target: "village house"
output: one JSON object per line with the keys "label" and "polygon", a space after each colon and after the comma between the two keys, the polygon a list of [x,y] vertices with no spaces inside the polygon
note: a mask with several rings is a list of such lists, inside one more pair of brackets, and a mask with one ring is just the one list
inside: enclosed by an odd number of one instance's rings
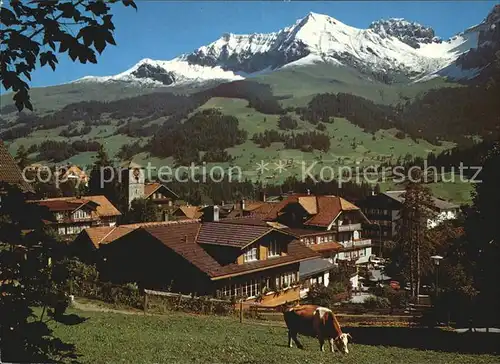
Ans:
{"label": "village house", "polygon": [[47,208],[52,217],[50,220],[44,220],[45,223],[53,228],[62,238],[71,239],[85,229],[95,226],[115,226],[118,218],[121,214],[113,204],[104,196],[83,196],[81,197],[71,197],[51,198],[40,200],[33,200],[28,202]]}
{"label": "village house", "polygon": [[[381,251],[384,242],[391,242],[396,239],[397,231],[397,223],[400,217],[400,211],[404,202],[404,189],[397,191],[387,191],[382,193],[370,195],[358,203],[371,223],[364,224],[365,234],[374,241],[378,253]],[[433,204],[428,207],[435,211],[436,217],[427,221],[427,227],[432,228],[444,221],[458,218],[459,206],[436,197],[432,197]]]}
{"label": "village house", "polygon": [[324,258],[328,259],[333,263],[337,260],[345,260],[360,263],[368,258],[371,254],[371,240],[362,236],[362,224],[370,222],[358,207],[340,197],[323,195],[317,196],[306,194],[295,194],[289,196],[282,201],[273,205],[271,211],[265,215],[264,220],[277,222],[288,227],[285,231],[295,236],[313,250],[321,254]]}
{"label": "village house", "polygon": [[183,205],[182,205],[178,207],[172,212],[172,216],[173,220],[199,219],[203,216],[203,208],[199,206]]}
{"label": "village house", "polygon": [[[187,220],[119,226],[111,229],[93,228],[85,230],[73,243],[81,254],[85,254],[87,258],[93,253],[103,279],[119,283],[136,282],[143,287],[162,289],[169,288],[177,292],[211,295],[228,298],[239,297],[254,299],[264,293],[268,304],[279,304],[299,298],[299,268],[301,262],[319,257],[317,253],[308,248],[293,236],[285,232],[270,226],[264,221],[227,221],[218,219],[218,207],[214,206],[211,221]],[[276,297],[275,293],[289,291]]]}
{"label": "village house", "polygon": [[76,165],[68,165],[70,166],[60,168],[57,173],[60,173],[59,180],[62,181],[74,181],[78,184],[82,186],[88,186],[89,178],[86,172]]}

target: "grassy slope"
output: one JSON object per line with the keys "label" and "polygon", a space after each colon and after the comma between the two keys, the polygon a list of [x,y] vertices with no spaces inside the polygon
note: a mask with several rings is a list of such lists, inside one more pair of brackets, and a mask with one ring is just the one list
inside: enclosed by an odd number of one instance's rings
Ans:
{"label": "grassy slope", "polygon": [[389,85],[370,79],[365,75],[348,68],[325,64],[317,64],[313,66],[286,68],[276,72],[261,75],[256,77],[256,81],[271,85],[275,94],[279,96],[292,96],[283,102],[285,106],[301,106],[307,104],[314,94],[330,92],[337,93],[341,92],[350,93],[372,100],[377,103],[390,104],[400,102],[400,96],[412,98],[432,88],[445,87],[452,87],[456,85],[437,78],[427,82],[411,84],[395,84]]}
{"label": "grassy slope", "polygon": [[[338,353],[320,352],[317,340],[300,337],[307,350],[286,347],[287,337],[286,328],[266,326],[248,322],[240,324],[236,318],[226,317],[199,316],[175,313],[160,317],[103,313],[83,313],[75,310],[71,312],[88,318],[85,322],[75,325],[51,324],[57,337],[61,338],[64,342],[77,344],[78,362],[87,363],[224,363],[326,363],[330,362],[359,364],[398,363],[445,363],[449,364],[468,363],[498,363],[499,358],[492,355],[476,355],[413,349],[400,347],[398,329],[389,328],[384,336],[385,341],[394,340],[395,346],[352,344],[350,355],[342,356]],[[428,333],[414,333],[424,337]],[[357,333],[358,340],[362,339],[362,334]],[[462,346],[457,351],[467,351]],[[373,328],[364,328],[365,332]],[[372,339],[380,340],[380,336]],[[439,342],[432,344],[440,346]]]}
{"label": "grassy slope", "polygon": [[[432,145],[425,141],[421,140],[417,143],[410,139],[399,139],[395,137],[395,130],[382,130],[375,133],[375,141],[372,134],[367,133],[343,118],[335,118],[334,124],[325,124],[331,139],[330,151],[326,153],[319,152],[305,153],[298,150],[283,149],[283,143],[274,143],[271,147],[262,149],[250,141],[228,150],[235,159],[234,164],[240,166],[247,177],[252,178],[257,178],[256,166],[262,160],[269,162],[270,170],[261,176],[262,180],[281,181],[291,175],[301,175],[303,161],[307,169],[313,162],[318,162],[312,171],[319,172],[324,166],[332,166],[336,172],[341,166],[362,167],[379,165],[382,160],[391,159],[395,161],[399,157],[407,154],[424,157],[430,152],[438,153],[453,146],[451,143],[445,143],[441,146]],[[220,108],[224,113],[234,115],[239,119],[240,127],[248,131],[250,139],[254,133],[262,132],[267,129],[277,129],[278,115],[266,115],[247,107],[248,103],[244,100],[235,99],[213,98],[200,108]],[[454,183],[432,183],[430,187],[436,196],[459,203],[465,203],[470,201],[471,184],[458,181]],[[283,173],[274,172],[275,164],[280,160],[286,161],[294,160]],[[315,131],[315,125],[297,119],[299,126],[297,131]],[[388,188],[397,188],[390,180],[382,184]],[[354,150],[350,144],[355,140],[357,145]],[[325,169],[325,177],[329,176]]]}
{"label": "grassy slope", "polygon": [[[337,118],[334,124],[327,124],[327,131],[331,137],[331,150],[327,153],[306,153],[296,150],[286,150],[281,143],[276,143],[265,149],[260,149],[250,140],[243,144],[228,150],[235,158],[233,165],[240,166],[246,178],[281,181],[290,175],[300,175],[303,161],[306,167],[317,160],[317,166],[313,171],[317,172],[324,166],[332,166],[335,170],[342,165],[356,166],[358,162],[361,166],[376,165],[384,159],[391,158],[395,159],[406,154],[424,156],[431,151],[437,153],[451,145],[438,147],[421,140],[418,144],[408,139],[396,139],[393,130],[380,131],[376,133],[376,140],[372,140],[372,136],[344,119]],[[325,92],[350,92],[380,103],[392,103],[400,101],[401,96],[412,98],[433,87],[454,86],[437,79],[429,82],[409,85],[388,85],[369,79],[353,70],[324,64],[318,64],[313,67],[305,67],[289,68],[256,77],[256,81],[271,84],[276,95],[288,97],[282,101],[285,106],[305,105],[315,94]],[[155,91],[153,88],[132,88],[117,84],[98,85],[77,83],[45,88],[33,89],[32,96],[36,108],[41,112],[56,109],[70,102],[94,99],[109,100]],[[247,107],[246,100],[234,99],[213,98],[199,109],[218,107],[223,113],[238,117],[241,127],[249,132],[249,138],[255,133],[262,132],[267,129],[277,129],[277,115],[265,115]],[[116,129],[114,120],[112,125],[105,125],[94,128],[84,139],[96,140],[104,144],[111,156],[115,155],[121,145],[138,140],[122,135],[112,135]],[[471,186],[463,183],[456,183],[452,185],[438,184],[432,188],[438,196],[460,202],[467,201]],[[35,132],[28,137],[16,140],[9,145],[10,152],[14,154],[20,144],[27,146],[49,139],[54,140],[69,140],[58,135],[62,128]],[[137,156],[137,162],[157,165],[172,164],[171,158],[166,159],[150,158],[143,153]],[[92,163],[95,153],[82,153],[63,162],[79,163],[84,165]],[[256,171],[256,164],[262,160],[269,162],[270,170],[259,177]],[[273,170],[278,159],[291,163],[283,173],[275,173]],[[316,128],[307,122],[299,121],[299,131],[312,131]],[[357,146],[353,149],[351,145],[355,139]],[[231,164],[225,163],[220,166],[227,168]],[[82,139],[77,137],[68,141]]]}

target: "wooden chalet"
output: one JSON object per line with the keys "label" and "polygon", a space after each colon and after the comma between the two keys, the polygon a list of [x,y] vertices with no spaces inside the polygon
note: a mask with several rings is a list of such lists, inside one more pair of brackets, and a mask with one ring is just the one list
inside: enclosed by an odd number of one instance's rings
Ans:
{"label": "wooden chalet", "polygon": [[264,221],[272,221],[287,226],[284,231],[296,237],[313,250],[333,262],[338,259],[356,262],[366,261],[371,254],[371,240],[363,237],[361,224],[369,222],[361,210],[353,204],[338,196],[327,195],[315,196],[307,194],[293,194],[274,204],[271,210],[264,217]]}
{"label": "wooden chalet", "polygon": [[171,288],[174,292],[192,293],[230,298],[235,297],[255,298],[267,287],[268,294],[299,286],[299,266],[302,261],[318,258],[318,254],[307,247],[293,236],[270,226],[265,222],[255,223],[231,221],[202,221],[197,219],[144,224],[137,224],[133,226],[120,226],[113,229],[95,228],[88,229],[75,240],[74,244],[80,244],[80,251],[82,246],[92,247],[103,279],[119,283],[136,282],[143,287],[157,289]]}
{"label": "wooden chalet", "polygon": [[52,226],[59,235],[69,239],[74,237],[85,229],[94,226],[115,226],[117,222],[117,218],[122,214],[105,196],[99,195],[97,196],[67,197],[43,199],[44,200],[33,200],[28,202],[47,208],[51,214],[51,218],[43,221],[48,225]]}

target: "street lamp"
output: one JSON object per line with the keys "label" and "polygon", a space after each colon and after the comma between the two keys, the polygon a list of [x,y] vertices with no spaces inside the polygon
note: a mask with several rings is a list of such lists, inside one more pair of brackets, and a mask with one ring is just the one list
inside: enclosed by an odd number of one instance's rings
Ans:
{"label": "street lamp", "polygon": [[438,293],[438,286],[439,280],[438,282],[439,276],[439,268],[440,262],[443,258],[444,257],[437,255],[435,255],[430,257],[436,267],[436,275],[435,294],[437,299]]}
{"label": "street lamp", "polygon": [[[440,262],[443,258],[444,257],[437,255],[435,255],[430,257],[434,264],[436,268],[436,273],[435,292],[435,307],[437,304],[438,293],[439,275],[439,268]],[[435,309],[436,311],[436,306]]]}

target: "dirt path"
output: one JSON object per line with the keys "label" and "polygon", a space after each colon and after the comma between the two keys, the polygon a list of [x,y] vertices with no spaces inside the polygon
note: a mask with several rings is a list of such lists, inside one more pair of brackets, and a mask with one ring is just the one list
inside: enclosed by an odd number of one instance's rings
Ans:
{"label": "dirt path", "polygon": [[[101,306],[101,305],[90,302],[80,302],[75,299],[70,306],[79,310],[91,312],[102,312],[113,313],[133,315],[144,315],[144,311],[135,310],[131,309],[127,310],[123,309],[114,309],[106,307]],[[147,314],[150,315],[152,314]]]}

